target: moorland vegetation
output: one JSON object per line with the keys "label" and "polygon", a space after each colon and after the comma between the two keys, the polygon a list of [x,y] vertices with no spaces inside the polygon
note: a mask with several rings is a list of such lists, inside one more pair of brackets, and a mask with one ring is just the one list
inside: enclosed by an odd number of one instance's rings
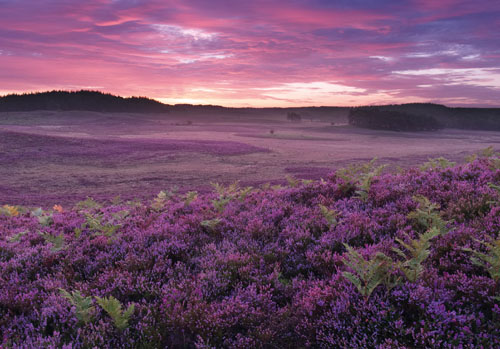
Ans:
{"label": "moorland vegetation", "polygon": [[372,162],[338,170],[320,181],[289,179],[286,186],[240,187],[237,183],[227,186],[215,184],[212,193],[162,191],[151,201],[97,202],[89,198],[73,207],[55,206],[49,209],[3,205],[0,214],[0,342],[3,347],[122,347],[186,347],[190,348],[307,347],[391,348],[416,347],[447,348],[500,347],[500,157],[490,148],[459,165],[442,158],[432,160],[418,168],[389,173]]}

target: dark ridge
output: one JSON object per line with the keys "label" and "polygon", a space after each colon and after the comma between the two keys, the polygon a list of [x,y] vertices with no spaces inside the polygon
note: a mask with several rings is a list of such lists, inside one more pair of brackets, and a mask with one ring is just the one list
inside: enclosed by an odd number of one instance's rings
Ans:
{"label": "dark ridge", "polygon": [[452,108],[437,104],[425,103],[414,103],[410,104],[377,106],[362,107],[352,108],[349,113],[349,124],[353,126],[365,128],[398,131],[424,131],[437,130],[443,128],[449,128],[475,130],[479,130],[500,131],[500,108]]}
{"label": "dark ridge", "polygon": [[405,112],[393,110],[382,110],[378,108],[353,108],[349,114],[349,124],[354,126],[371,129],[401,131],[432,131],[444,128],[434,117],[426,115],[416,115]]}
{"label": "dark ridge", "polygon": [[350,125],[358,127],[399,131],[421,131],[436,130],[442,128],[451,128],[477,130],[489,130],[500,131],[500,108],[451,108],[443,105],[428,103],[412,103],[408,104],[356,107],[335,107],[331,106],[276,108],[235,108],[212,105],[200,105],[182,104],[170,105],[145,97],[133,97],[125,98],[97,91],[81,90],[79,91],[54,91],[0,96],[0,112],[30,111],[41,110],[62,111],[77,110],[101,112],[160,113],[189,111],[207,113],[227,114],[277,113],[283,112],[283,117],[285,121],[288,114],[293,113],[300,115],[301,120],[320,120],[328,122],[349,119]]}
{"label": "dark ridge", "polygon": [[36,93],[18,94],[12,94],[0,97],[0,112],[24,111],[47,110],[60,110],[65,111],[74,110],[78,110],[102,112],[120,112],[143,113],[162,113],[170,111],[170,106],[146,97],[135,97],[125,98],[97,91],[82,90],[80,91],[53,91]]}

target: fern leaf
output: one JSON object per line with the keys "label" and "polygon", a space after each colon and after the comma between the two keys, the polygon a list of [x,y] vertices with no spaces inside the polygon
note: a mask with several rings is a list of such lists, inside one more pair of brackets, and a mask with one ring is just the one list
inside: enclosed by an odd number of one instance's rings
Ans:
{"label": "fern leaf", "polygon": [[301,182],[297,179],[293,178],[293,177],[288,175],[287,177],[286,175],[286,179],[287,181],[289,186],[292,187],[297,187],[299,184]]}
{"label": "fern leaf", "polygon": [[117,299],[112,296],[102,298],[100,297],[95,297],[98,303],[108,314],[112,319],[116,327],[121,331],[127,328],[129,320],[135,309],[135,305],[131,304],[124,312],[122,309],[122,305]]}
{"label": "fern leaf", "polygon": [[198,195],[199,194],[195,191],[189,191],[188,193],[187,191],[185,198],[184,203],[186,206],[190,205],[193,201],[197,199]]}
{"label": "fern leaf", "polygon": [[242,189],[240,190],[239,195],[238,197],[239,201],[243,202],[249,194],[253,191],[253,187],[249,186]]}
{"label": "fern leaf", "polygon": [[500,279],[500,239],[494,240],[490,242],[481,241],[476,239],[476,241],[482,245],[487,248],[487,253],[483,253],[469,248],[463,248],[464,251],[472,252],[474,254],[471,258],[472,263],[478,266],[486,269],[492,279],[497,283]]}
{"label": "fern leaf", "polygon": [[398,238],[394,239],[408,252],[404,253],[400,248],[391,248],[394,252],[405,260],[399,264],[399,268],[407,278],[409,281],[414,282],[419,278],[420,278],[424,270],[422,263],[427,259],[430,254],[430,240],[440,235],[440,232],[438,228],[431,228],[430,230],[422,234],[421,233],[417,239],[410,240],[409,244]]}
{"label": "fern leaf", "polygon": [[92,321],[93,315],[95,308],[92,304],[93,304],[91,297],[83,297],[79,291],[74,291],[71,293],[61,288],[59,288],[60,293],[63,297],[69,301],[71,305],[75,307],[76,312],[76,316],[79,321],[85,324]]}
{"label": "fern leaf", "polygon": [[343,276],[354,284],[366,302],[377,286],[383,284],[390,284],[389,280],[393,266],[392,259],[379,251],[368,259],[365,258],[351,247],[344,243],[347,251],[346,256],[342,258],[344,263],[355,272],[353,273],[347,271],[343,272]]}
{"label": "fern leaf", "polygon": [[40,234],[44,237],[45,241],[51,243],[52,245],[51,249],[54,253],[55,252],[59,251],[65,248],[65,239],[63,233],[60,234],[56,236],[46,233],[45,233]]}
{"label": "fern leaf", "polygon": [[337,221],[338,212],[335,210],[330,209],[325,206],[320,204],[319,207],[322,214],[325,219],[328,223],[330,227],[335,226],[336,226],[338,222]]}
{"label": "fern leaf", "polygon": [[202,226],[207,228],[211,230],[214,230],[216,227],[221,221],[221,219],[217,218],[210,220],[205,220],[200,223],[201,225]]}

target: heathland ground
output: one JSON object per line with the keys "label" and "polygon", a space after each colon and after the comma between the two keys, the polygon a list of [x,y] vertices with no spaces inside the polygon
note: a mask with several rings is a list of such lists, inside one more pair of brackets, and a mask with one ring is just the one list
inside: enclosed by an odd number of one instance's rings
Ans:
{"label": "heathland ground", "polygon": [[50,206],[57,203],[71,204],[89,196],[99,199],[106,199],[119,195],[123,198],[150,198],[161,190],[176,186],[181,190],[211,190],[210,182],[229,183],[239,180],[243,185],[255,185],[280,182],[288,175],[300,178],[320,179],[335,169],[356,162],[369,160],[375,157],[394,168],[421,164],[429,158],[444,157],[459,162],[469,154],[489,146],[495,147],[500,141],[500,133],[495,132],[446,129],[433,132],[399,132],[359,129],[347,125],[347,114],[328,115],[318,112],[303,116],[302,122],[287,122],[286,112],[279,110],[243,110],[219,113],[215,110],[179,111],[162,114],[103,113],[84,111],[41,111],[0,113],[0,193],[1,203]]}

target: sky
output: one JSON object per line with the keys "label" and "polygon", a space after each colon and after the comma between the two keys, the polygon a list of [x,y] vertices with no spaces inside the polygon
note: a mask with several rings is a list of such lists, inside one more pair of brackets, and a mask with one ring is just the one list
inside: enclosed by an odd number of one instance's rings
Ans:
{"label": "sky", "polygon": [[500,106],[500,0],[288,0],[87,0],[0,0],[0,95],[34,91],[91,89],[126,96],[146,96],[168,103],[213,104],[238,107],[336,106],[430,102],[456,106]]}

